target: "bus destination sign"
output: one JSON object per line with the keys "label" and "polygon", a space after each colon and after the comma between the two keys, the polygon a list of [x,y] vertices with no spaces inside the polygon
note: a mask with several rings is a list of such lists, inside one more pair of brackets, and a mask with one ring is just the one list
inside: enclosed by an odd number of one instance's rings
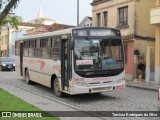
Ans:
{"label": "bus destination sign", "polygon": [[90,36],[94,37],[98,37],[99,35],[99,37],[108,36],[120,36],[120,32],[118,30],[106,29],[94,29],[86,30],[88,29],[84,29],[82,30],[73,30],[73,36],[86,37],[86,36],[90,37],[88,36],[92,37]]}
{"label": "bus destination sign", "polygon": [[78,36],[87,36],[87,31],[85,30],[79,30],[78,32]]}
{"label": "bus destination sign", "polygon": [[90,36],[110,36],[111,34],[111,30],[91,30],[90,32]]}
{"label": "bus destination sign", "polygon": [[120,32],[119,34],[118,31],[114,31],[109,29],[100,29],[102,30],[96,29],[94,29],[90,31],[90,36],[119,36]]}

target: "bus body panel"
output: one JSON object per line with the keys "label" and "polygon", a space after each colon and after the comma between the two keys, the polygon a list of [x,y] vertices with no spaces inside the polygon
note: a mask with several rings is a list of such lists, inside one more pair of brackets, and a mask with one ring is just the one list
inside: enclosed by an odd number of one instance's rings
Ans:
{"label": "bus body panel", "polygon": [[[30,58],[24,57],[23,70],[25,76],[25,69],[28,69],[29,73],[30,79],[31,80],[38,83],[48,87],[51,87],[51,77],[54,73],[59,79],[61,77],[61,73],[60,73],[61,71],[60,60],[43,59],[35,58]],[[18,74],[20,74],[19,57],[15,56],[16,66],[17,64],[16,68],[16,72],[17,70]]]}
{"label": "bus body panel", "polygon": [[125,89],[125,80],[124,76],[125,72],[123,71],[122,73],[116,76],[112,77],[113,76],[109,77],[104,77],[88,78],[84,78],[79,76],[75,73],[72,81],[70,85],[70,94],[74,94],[91,93],[102,92],[116,90]]}

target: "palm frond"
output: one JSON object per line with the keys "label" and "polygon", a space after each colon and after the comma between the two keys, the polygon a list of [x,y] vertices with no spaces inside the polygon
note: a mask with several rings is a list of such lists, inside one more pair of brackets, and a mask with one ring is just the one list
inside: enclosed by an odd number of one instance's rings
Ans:
{"label": "palm frond", "polygon": [[8,23],[12,26],[11,27],[16,29],[17,30],[18,30],[18,26],[22,20],[22,17],[18,16],[7,16],[2,22],[2,26],[6,26]]}

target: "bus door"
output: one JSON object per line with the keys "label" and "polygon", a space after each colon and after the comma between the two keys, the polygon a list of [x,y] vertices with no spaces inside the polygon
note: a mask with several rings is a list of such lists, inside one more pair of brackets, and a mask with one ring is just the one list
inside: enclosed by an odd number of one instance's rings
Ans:
{"label": "bus door", "polygon": [[20,73],[22,77],[23,75],[23,42],[20,42]]}
{"label": "bus door", "polygon": [[69,41],[65,39],[61,40],[61,76],[62,90],[67,90],[68,92],[69,82],[69,71],[70,73],[69,68],[69,58],[70,60],[69,55],[70,57],[69,52],[69,46],[68,48],[69,44]]}

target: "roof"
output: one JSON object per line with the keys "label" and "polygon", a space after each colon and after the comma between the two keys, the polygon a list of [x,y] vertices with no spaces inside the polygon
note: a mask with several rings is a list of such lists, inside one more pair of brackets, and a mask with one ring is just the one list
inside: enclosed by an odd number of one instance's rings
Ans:
{"label": "roof", "polygon": [[[38,27],[42,25],[40,24],[35,24],[26,22],[22,22],[17,26],[23,26],[34,27]],[[46,25],[44,26],[48,26],[50,25]]]}
{"label": "roof", "polygon": [[16,38],[16,40],[21,40],[24,39],[22,40],[28,39],[39,38],[43,37],[47,37],[55,35],[59,34],[57,35],[59,35],[71,33],[72,28],[69,29],[56,31],[54,32],[48,32],[40,34],[34,34],[26,36],[20,37],[21,38]]}
{"label": "roof", "polygon": [[62,29],[74,28],[76,26],[62,24],[55,24],[51,25],[52,26],[48,29],[51,33],[51,31],[63,30]]}
{"label": "roof", "polygon": [[87,16],[88,19],[92,21],[92,17]]}
{"label": "roof", "polygon": [[46,21],[44,20],[52,21],[56,21],[46,17],[40,17],[33,20],[41,20]]}
{"label": "roof", "polygon": [[70,28],[74,28],[75,26],[70,25],[58,24],[54,24],[52,25],[47,25],[49,26],[43,25],[36,27],[38,28],[34,28],[32,29],[27,31],[27,35],[36,34],[42,33],[43,31],[43,33],[46,32],[50,32],[55,31],[62,30]]}

